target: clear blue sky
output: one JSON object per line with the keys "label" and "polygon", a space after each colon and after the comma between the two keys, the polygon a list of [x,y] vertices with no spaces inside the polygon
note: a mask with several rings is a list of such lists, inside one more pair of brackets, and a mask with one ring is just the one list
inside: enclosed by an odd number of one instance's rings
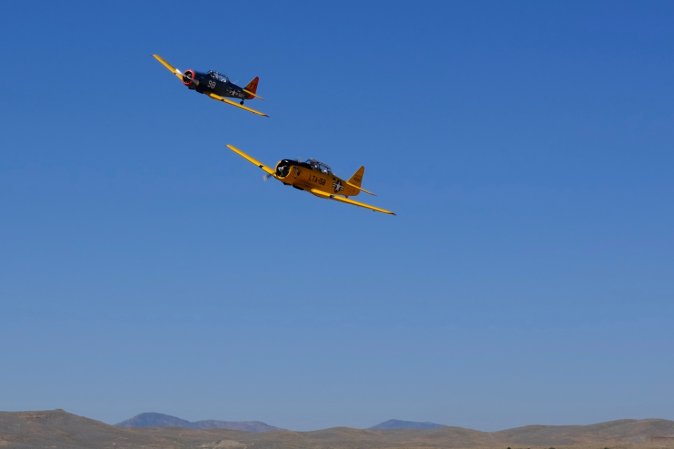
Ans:
{"label": "clear blue sky", "polygon": [[[279,426],[304,430],[340,425],[363,427],[394,417],[490,430],[531,423],[588,423],[618,418],[674,417],[674,186],[674,4],[670,2],[186,2],[1,2],[0,47],[4,81],[0,100],[0,410],[61,409],[113,423],[148,410],[192,419],[260,420]],[[231,142],[271,165],[284,157],[322,159],[343,177],[365,164],[364,186],[380,194],[370,202],[400,213],[393,217],[318,199],[275,182],[262,183],[262,172],[226,149]],[[250,103],[272,116],[260,118],[188,91],[150,56],[156,52],[180,68],[218,69],[242,84],[257,74],[265,101]]]}

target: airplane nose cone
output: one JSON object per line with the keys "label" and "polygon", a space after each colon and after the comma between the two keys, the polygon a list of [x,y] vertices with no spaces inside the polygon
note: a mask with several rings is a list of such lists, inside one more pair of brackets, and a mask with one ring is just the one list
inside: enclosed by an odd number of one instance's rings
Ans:
{"label": "airplane nose cone", "polygon": [[276,175],[281,178],[285,178],[289,173],[290,171],[291,165],[285,161],[282,161],[277,165],[276,170]]}
{"label": "airplane nose cone", "polygon": [[196,74],[194,70],[193,69],[189,69],[185,71],[186,72],[182,75],[183,83],[188,87],[194,84],[194,85],[198,85],[198,81],[196,79]]}

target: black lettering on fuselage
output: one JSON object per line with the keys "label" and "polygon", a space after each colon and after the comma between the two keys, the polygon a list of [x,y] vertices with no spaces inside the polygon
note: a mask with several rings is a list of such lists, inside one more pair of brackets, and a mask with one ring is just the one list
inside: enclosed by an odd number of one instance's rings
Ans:
{"label": "black lettering on fuselage", "polygon": [[320,176],[318,176],[312,173],[312,174],[309,175],[309,178],[310,182],[315,183],[321,186],[324,186],[326,183],[326,179]]}

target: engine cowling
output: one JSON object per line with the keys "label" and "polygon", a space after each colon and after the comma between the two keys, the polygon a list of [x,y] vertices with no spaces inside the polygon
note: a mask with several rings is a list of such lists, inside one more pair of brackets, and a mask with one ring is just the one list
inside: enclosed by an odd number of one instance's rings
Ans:
{"label": "engine cowling", "polygon": [[279,162],[276,167],[275,174],[280,178],[284,178],[288,175],[293,164],[291,160],[284,159]]}
{"label": "engine cowling", "polygon": [[198,81],[196,78],[196,71],[192,69],[187,69],[184,73],[182,78],[183,82],[183,84],[189,87],[194,87],[198,85]]}

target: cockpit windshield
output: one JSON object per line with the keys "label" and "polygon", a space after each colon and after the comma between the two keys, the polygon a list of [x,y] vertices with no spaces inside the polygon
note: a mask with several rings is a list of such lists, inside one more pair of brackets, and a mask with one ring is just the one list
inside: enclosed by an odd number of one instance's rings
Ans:
{"label": "cockpit windshield", "polygon": [[212,78],[222,82],[229,82],[229,80],[227,76],[218,72],[212,70],[208,72],[208,75]]}
{"label": "cockpit windshield", "polygon": [[330,168],[327,164],[321,162],[315,159],[309,159],[305,162],[313,168],[321,171],[322,173],[331,174],[332,172]]}

